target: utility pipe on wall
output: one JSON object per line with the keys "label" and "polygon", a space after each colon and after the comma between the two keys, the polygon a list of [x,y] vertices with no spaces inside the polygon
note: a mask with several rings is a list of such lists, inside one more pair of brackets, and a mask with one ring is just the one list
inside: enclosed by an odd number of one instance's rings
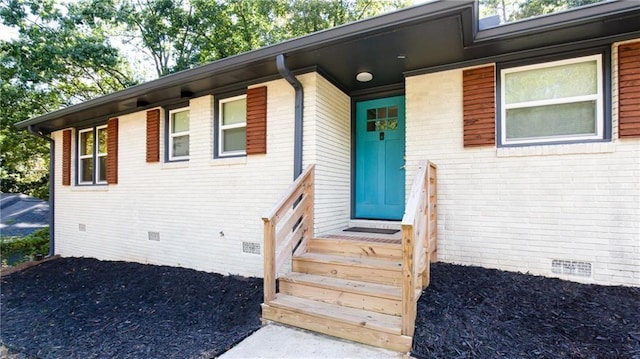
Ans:
{"label": "utility pipe on wall", "polygon": [[279,54],[276,58],[276,64],[279,74],[295,89],[295,117],[294,140],[294,181],[302,172],[303,137],[303,89],[302,85],[286,66],[284,54]]}

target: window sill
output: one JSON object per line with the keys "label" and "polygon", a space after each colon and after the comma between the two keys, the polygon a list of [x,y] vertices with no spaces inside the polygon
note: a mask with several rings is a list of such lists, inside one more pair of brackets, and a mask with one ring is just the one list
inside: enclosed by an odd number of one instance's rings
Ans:
{"label": "window sill", "polygon": [[108,192],[109,190],[109,185],[103,184],[99,184],[97,185],[75,185],[71,187],[71,191],[74,192]]}
{"label": "window sill", "polygon": [[563,144],[551,145],[537,145],[517,147],[505,147],[497,148],[497,157],[515,157],[538,156],[566,155],[573,154],[615,153],[615,143],[611,142],[591,142],[589,143]]}
{"label": "window sill", "polygon": [[239,157],[219,158],[218,158],[211,160],[210,165],[213,166],[219,166],[240,165],[245,165],[247,162],[247,156],[237,156]]}
{"label": "window sill", "polygon": [[167,162],[163,162],[162,165],[161,169],[171,169],[188,168],[189,166],[189,161],[187,160],[182,160],[184,161]]}

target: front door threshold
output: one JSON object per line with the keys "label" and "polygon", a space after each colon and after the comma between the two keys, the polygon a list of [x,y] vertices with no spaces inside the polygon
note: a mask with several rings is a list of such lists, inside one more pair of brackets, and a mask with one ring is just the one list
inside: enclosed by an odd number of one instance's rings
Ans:
{"label": "front door threshold", "polygon": [[354,219],[349,219],[349,227],[360,227],[371,228],[388,229],[392,229],[401,230],[401,221],[381,220]]}

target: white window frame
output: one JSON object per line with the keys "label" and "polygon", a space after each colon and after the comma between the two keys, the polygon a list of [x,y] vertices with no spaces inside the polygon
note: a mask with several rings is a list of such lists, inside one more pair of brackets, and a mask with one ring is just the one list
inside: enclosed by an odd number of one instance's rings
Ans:
{"label": "white window frame", "polygon": [[[98,178],[100,166],[100,158],[108,156],[108,152],[103,153],[99,153],[98,132],[101,129],[107,129],[107,125],[98,126],[89,128],[78,131],[77,159],[77,183],[80,185],[84,185],[107,184],[107,180],[101,182]],[[91,181],[82,181],[82,159],[92,158],[94,166]],[[83,155],[81,154],[82,148],[82,134],[89,132],[93,134],[93,146],[90,154]]]}
{"label": "white window frame", "polygon": [[[575,142],[589,140],[602,140],[604,137],[604,110],[603,81],[602,54],[593,55],[536,64],[502,69],[500,73],[501,88],[500,90],[501,112],[500,116],[501,140],[501,145],[537,144],[552,142]],[[506,91],[506,83],[505,78],[507,74],[535,69],[546,68],[570,64],[593,61],[596,60],[597,78],[597,90],[596,94],[544,100],[529,101],[505,105]],[[523,108],[548,105],[565,104],[588,101],[596,100],[596,117],[595,130],[595,134],[564,135],[511,139],[507,139],[506,120],[506,111],[509,109]]]}
{"label": "white window frame", "polygon": [[[183,108],[175,109],[169,111],[169,121],[167,130],[168,134],[168,141],[169,161],[173,161],[188,160],[190,156],[189,155],[183,156],[174,156],[173,143],[174,137],[178,137],[182,136],[189,135],[189,154],[191,153],[190,148],[190,134],[191,124],[190,107],[185,107]],[[189,130],[185,131],[177,132],[173,133],[172,130],[174,118],[173,114],[183,112],[185,111],[189,111]]]}
{"label": "white window frame", "polygon": [[245,132],[247,127],[246,116],[244,122],[228,125],[223,125],[223,113],[224,115],[223,107],[225,103],[231,102],[243,99],[247,100],[246,99],[246,94],[236,96],[219,100],[218,113],[218,157],[222,157],[237,156],[246,155],[246,142],[245,145],[245,149],[236,151],[224,151],[224,141],[223,132],[226,130],[240,128],[245,128]]}

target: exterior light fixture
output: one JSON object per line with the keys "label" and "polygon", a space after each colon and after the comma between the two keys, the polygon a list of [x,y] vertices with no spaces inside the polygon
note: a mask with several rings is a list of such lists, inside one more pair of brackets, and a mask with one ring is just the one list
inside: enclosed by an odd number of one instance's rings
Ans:
{"label": "exterior light fixture", "polygon": [[369,72],[361,72],[356,75],[356,80],[358,80],[360,82],[367,82],[372,80],[373,79],[373,75]]}

